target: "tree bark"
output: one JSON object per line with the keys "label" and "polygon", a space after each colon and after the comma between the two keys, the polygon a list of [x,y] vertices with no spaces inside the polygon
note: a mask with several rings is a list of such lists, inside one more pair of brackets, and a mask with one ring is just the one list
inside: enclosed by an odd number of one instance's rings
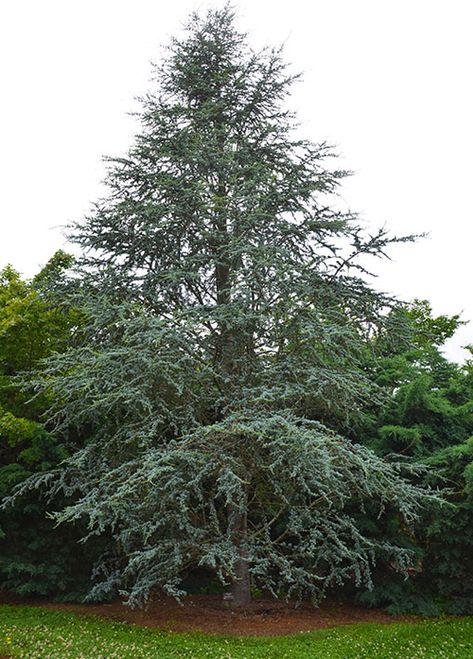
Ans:
{"label": "tree bark", "polygon": [[247,606],[251,601],[250,581],[247,549],[246,545],[247,537],[247,517],[246,512],[241,512],[233,507],[229,510],[230,520],[232,527],[232,539],[238,553],[238,557],[234,566],[234,577],[231,586],[231,592],[232,596],[231,605],[235,608],[241,608]]}

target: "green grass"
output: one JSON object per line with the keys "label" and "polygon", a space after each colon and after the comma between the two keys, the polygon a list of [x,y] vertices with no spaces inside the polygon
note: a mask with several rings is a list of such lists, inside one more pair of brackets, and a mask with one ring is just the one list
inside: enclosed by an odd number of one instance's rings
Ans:
{"label": "green grass", "polygon": [[234,638],[204,635],[199,633],[177,634],[106,621],[92,616],[84,616],[32,607],[0,606],[0,655],[35,659],[106,658],[162,659],[184,657],[195,659],[206,658],[279,658],[298,659],[302,658],[345,659],[363,658],[370,659],[469,658],[473,657],[473,618],[440,619],[413,623],[399,623],[388,625],[362,624],[280,638]]}

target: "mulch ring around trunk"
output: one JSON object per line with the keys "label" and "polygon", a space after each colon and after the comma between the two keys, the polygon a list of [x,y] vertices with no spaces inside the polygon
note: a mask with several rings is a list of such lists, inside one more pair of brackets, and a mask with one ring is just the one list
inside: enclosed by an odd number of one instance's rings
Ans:
{"label": "mulch ring around trunk", "polygon": [[224,606],[221,595],[195,595],[184,598],[180,604],[172,598],[163,598],[152,602],[144,609],[130,609],[119,600],[111,603],[97,604],[79,604],[59,603],[41,599],[24,598],[0,592],[0,604],[10,604],[38,606],[53,610],[68,611],[80,614],[90,614],[116,621],[177,632],[201,631],[205,633],[244,636],[275,636],[293,634],[357,623],[388,623],[419,620],[414,616],[392,616],[379,609],[367,609],[351,604],[327,600],[318,608],[314,608],[310,603],[294,604],[267,598],[255,600],[244,610],[232,610]]}

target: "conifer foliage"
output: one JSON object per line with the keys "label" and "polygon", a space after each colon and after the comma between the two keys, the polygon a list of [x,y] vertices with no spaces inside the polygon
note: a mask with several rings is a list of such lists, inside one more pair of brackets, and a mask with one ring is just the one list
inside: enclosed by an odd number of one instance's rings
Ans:
{"label": "conifer foliage", "polygon": [[359,256],[381,256],[391,240],[384,231],[365,237],[354,215],[338,211],[330,200],[345,172],[328,170],[329,146],[300,139],[285,103],[295,77],[289,73],[279,50],[252,51],[236,28],[232,10],[228,7],[191,18],[183,37],[172,41],[165,61],[155,68],[155,89],[142,99],[141,131],[126,157],[109,159],[108,194],[71,233],[84,252],[68,294],[83,307],[89,321],[74,346],[50,358],[35,387],[48,392],[57,433],[67,433],[75,426],[88,429],[88,440],[56,470],[28,482],[25,487],[47,485],[51,493],[63,492],[71,503],[55,515],[59,522],[87,519],[90,535],[108,532],[115,538],[114,550],[99,563],[93,596],[120,589],[132,605],[143,603],[155,589],[180,596],[184,576],[197,567],[213,571],[231,590],[235,606],[249,602],[251,584],[279,595],[311,596],[317,602],[328,587],[348,581],[369,586],[372,563],[382,555],[403,571],[409,563],[409,553],[362,529],[357,521],[366,501],[379,512],[396,510],[409,525],[431,496],[410,483],[406,467],[377,458],[373,452],[345,438],[362,413],[365,401],[378,395],[362,368],[366,340],[383,322],[384,310],[395,303],[368,286]]}

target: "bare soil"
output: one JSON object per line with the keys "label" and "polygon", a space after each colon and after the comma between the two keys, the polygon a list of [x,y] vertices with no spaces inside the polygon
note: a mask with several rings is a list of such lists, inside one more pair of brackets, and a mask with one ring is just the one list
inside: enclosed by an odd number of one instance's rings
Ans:
{"label": "bare soil", "polygon": [[285,635],[358,623],[390,623],[417,619],[412,616],[392,616],[381,610],[375,609],[367,609],[351,604],[325,600],[319,608],[314,608],[311,604],[303,603],[299,605],[271,599],[257,599],[244,610],[231,610],[224,606],[221,595],[197,595],[186,597],[181,605],[171,598],[163,598],[150,603],[146,609],[131,609],[119,601],[109,603],[84,605],[80,604],[58,603],[40,599],[27,599],[0,592],[0,604],[14,604],[39,606],[54,610],[69,611],[80,614],[92,614],[112,620],[177,632],[199,631],[207,633],[241,636],[272,636]]}

